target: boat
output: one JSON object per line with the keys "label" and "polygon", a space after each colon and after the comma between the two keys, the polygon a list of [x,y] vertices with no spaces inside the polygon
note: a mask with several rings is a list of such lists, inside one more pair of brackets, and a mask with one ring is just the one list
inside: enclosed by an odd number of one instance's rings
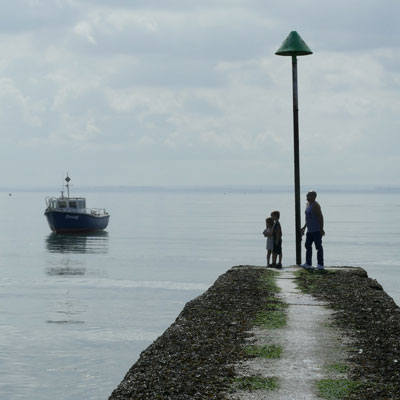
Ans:
{"label": "boat", "polygon": [[51,230],[56,233],[62,234],[91,232],[104,230],[108,224],[110,216],[105,209],[97,208],[86,208],[86,199],[82,197],[70,197],[69,184],[71,180],[67,174],[66,180],[67,197],[62,190],[60,197],[46,197],[46,208],[44,214]]}

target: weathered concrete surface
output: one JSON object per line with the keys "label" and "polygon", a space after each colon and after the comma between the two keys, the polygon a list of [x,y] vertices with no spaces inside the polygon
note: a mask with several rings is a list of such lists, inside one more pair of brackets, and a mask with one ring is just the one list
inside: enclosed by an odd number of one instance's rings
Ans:
{"label": "weathered concrete surface", "polygon": [[331,326],[332,311],[327,308],[325,303],[299,291],[296,287],[293,274],[299,268],[294,267],[281,270],[276,281],[281,290],[279,295],[288,306],[287,311],[288,315],[287,325],[280,329],[264,330],[256,328],[251,331],[254,335],[253,344],[260,345],[273,344],[281,346],[283,350],[282,356],[277,359],[256,358],[245,361],[237,366],[237,375],[242,376],[260,375],[264,377],[279,377],[279,390],[267,391],[239,392],[230,396],[231,399],[255,400],[262,399],[311,400],[318,399],[315,389],[315,381],[326,378],[342,378],[339,374],[329,370],[328,366],[339,363],[345,363],[346,357],[346,340],[341,331]]}

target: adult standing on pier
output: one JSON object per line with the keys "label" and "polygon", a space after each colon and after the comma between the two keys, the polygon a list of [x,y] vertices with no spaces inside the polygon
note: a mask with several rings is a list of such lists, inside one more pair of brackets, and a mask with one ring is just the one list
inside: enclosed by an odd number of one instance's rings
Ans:
{"label": "adult standing on pier", "polygon": [[306,263],[301,266],[306,269],[312,269],[312,245],[314,242],[317,252],[317,263],[318,261],[317,269],[322,270],[324,269],[324,260],[323,253],[322,238],[325,234],[324,229],[324,220],[320,205],[316,200],[317,194],[314,190],[307,193],[307,206],[305,212],[305,218],[306,222],[302,230],[303,235],[307,227],[307,232],[305,245],[306,251]]}

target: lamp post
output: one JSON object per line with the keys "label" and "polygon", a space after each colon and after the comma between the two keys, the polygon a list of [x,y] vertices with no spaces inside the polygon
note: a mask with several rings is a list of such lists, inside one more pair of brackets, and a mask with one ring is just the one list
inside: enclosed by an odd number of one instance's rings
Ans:
{"label": "lamp post", "polygon": [[295,219],[296,241],[296,264],[301,266],[301,228],[300,205],[300,174],[299,151],[299,134],[298,111],[298,97],[297,74],[297,56],[303,56],[312,54],[311,50],[296,31],[292,31],[275,54],[282,56],[292,56],[292,74],[293,96],[293,116],[294,138],[294,173],[295,195]]}

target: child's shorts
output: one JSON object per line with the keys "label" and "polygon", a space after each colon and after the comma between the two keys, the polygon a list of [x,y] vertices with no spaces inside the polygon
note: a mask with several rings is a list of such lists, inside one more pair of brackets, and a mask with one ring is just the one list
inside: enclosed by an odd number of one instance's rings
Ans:
{"label": "child's shorts", "polygon": [[275,241],[274,240],[273,247],[273,253],[280,255],[282,252],[282,240],[279,240],[278,243]]}

